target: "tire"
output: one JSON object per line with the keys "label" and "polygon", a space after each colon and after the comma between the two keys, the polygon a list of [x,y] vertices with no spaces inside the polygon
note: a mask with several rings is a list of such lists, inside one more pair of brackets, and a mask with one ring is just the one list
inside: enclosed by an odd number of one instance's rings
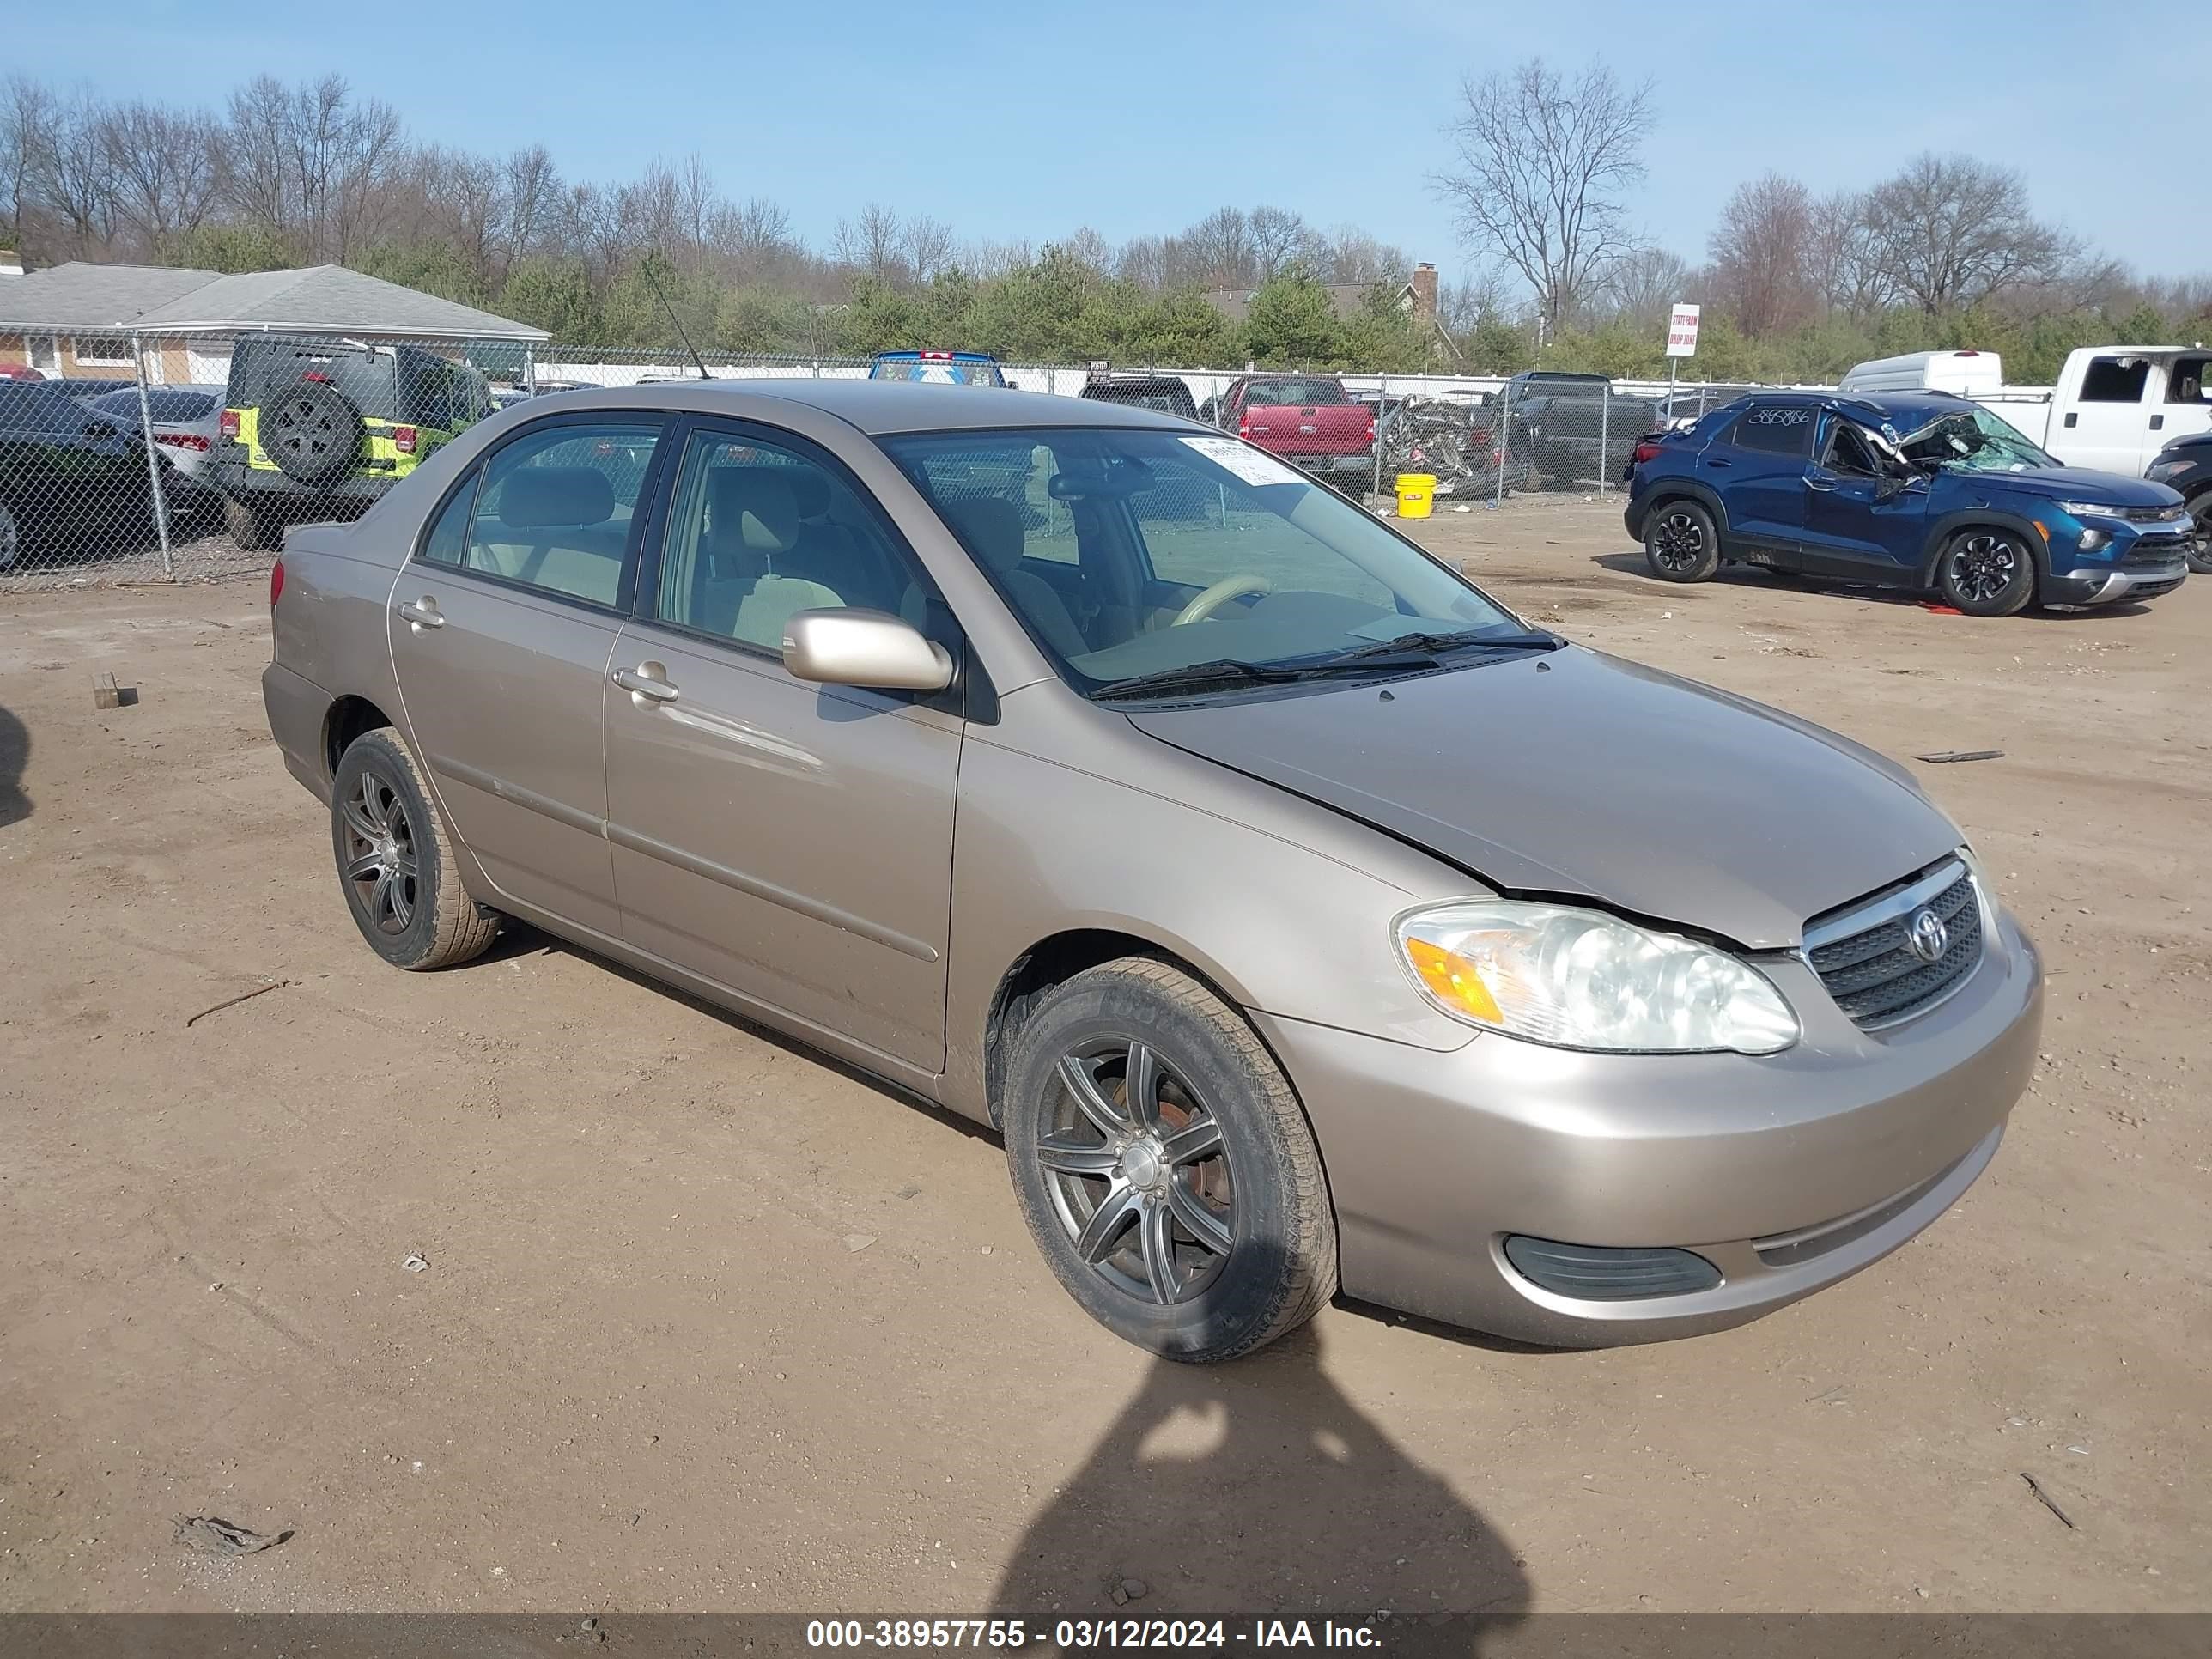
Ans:
{"label": "tire", "polygon": [[6,498],[0,496],[0,571],[13,567],[21,556],[23,549],[23,535],[21,520]]}
{"label": "tire", "polygon": [[1676,497],[1659,503],[1650,509],[1646,520],[1644,547],[1648,568],[1661,580],[1679,584],[1708,580],[1717,570],[1721,562],[1718,532],[1711,514],[1698,501]]}
{"label": "tire", "polygon": [[2197,533],[2194,546],[2186,557],[2191,572],[2212,576],[2212,491],[2191,499],[2187,507],[2197,525]]}
{"label": "tire", "polygon": [[[1066,1290],[1098,1322],[1133,1345],[1189,1364],[1220,1362],[1254,1352],[1310,1321],[1337,1289],[1337,1236],[1317,1150],[1289,1081],[1239,1014],[1179,969],[1159,961],[1128,957],[1085,971],[1047,993],[1013,1034],[1002,1124],[1013,1184],[1031,1233]],[[1155,1079],[1147,1134],[1126,1109],[1128,1073],[1148,1055]],[[1091,1078],[1088,1108],[1077,1103],[1078,1076]]]}
{"label": "tire", "polygon": [[1936,567],[1937,588],[1945,603],[1966,615],[1984,617],[2014,616],[2031,603],[2036,591],[2033,558],[2023,540],[2015,532],[1993,527],[1963,530],[1947,542]]}
{"label": "tire", "polygon": [[276,529],[268,515],[260,509],[227,495],[222,501],[223,520],[228,533],[240,550],[249,551],[266,550],[276,538],[271,532]]}
{"label": "tire", "polygon": [[280,398],[263,408],[257,430],[261,450],[289,478],[309,485],[326,483],[351,470],[358,463],[365,428],[359,411],[334,386],[321,381],[303,380],[288,388]]}
{"label": "tire", "polygon": [[490,944],[498,929],[498,916],[477,906],[463,890],[446,831],[410,750],[392,727],[364,732],[346,749],[333,779],[331,815],[334,857],[349,911],[367,943],[385,960],[405,969],[427,970],[451,966],[476,957]]}

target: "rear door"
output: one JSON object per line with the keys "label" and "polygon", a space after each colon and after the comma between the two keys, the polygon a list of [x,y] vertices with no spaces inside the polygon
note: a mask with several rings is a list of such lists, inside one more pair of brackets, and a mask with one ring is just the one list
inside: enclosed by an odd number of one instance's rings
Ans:
{"label": "rear door", "polygon": [[929,1074],[942,1071],[954,805],[964,721],[947,699],[818,684],[794,678],[781,664],[783,623],[798,610],[858,606],[902,616],[955,646],[948,611],[889,520],[832,455],[790,433],[750,424],[701,421],[690,429],[658,550],[615,655],[607,721],[609,828],[623,937],[634,945],[773,1009]]}
{"label": "rear door", "polygon": [[2160,381],[2160,404],[2150,412],[2148,440],[2140,454],[2137,471],[2141,471],[2166,444],[2176,438],[2212,430],[2212,355],[2197,354],[2174,358],[2162,366],[2162,372],[2154,377]]}
{"label": "rear door", "polygon": [[2087,362],[2074,405],[2063,410],[2046,447],[2065,464],[2139,477],[2148,453],[2159,447],[2149,428],[2156,377],[2151,359],[2139,354],[2120,352],[2098,355]]}
{"label": "rear door", "polygon": [[1804,473],[1812,457],[1818,410],[1814,404],[1796,403],[1753,403],[1743,410],[1720,441],[1708,446],[1699,457],[1697,473],[1719,492],[1727,513],[1729,535],[1764,562],[1783,568],[1797,568],[1805,527],[1807,493]]}
{"label": "rear door", "polygon": [[659,457],[661,417],[623,411],[532,422],[474,469],[447,496],[391,593],[387,623],[405,722],[448,817],[502,897],[613,938],[619,930],[608,840],[603,734],[608,673],[629,599],[642,516],[636,514]]}

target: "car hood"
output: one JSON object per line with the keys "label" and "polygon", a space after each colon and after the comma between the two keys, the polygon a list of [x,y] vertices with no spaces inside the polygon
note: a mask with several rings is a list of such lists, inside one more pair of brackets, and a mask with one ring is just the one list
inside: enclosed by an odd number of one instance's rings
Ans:
{"label": "car hood", "polygon": [[1129,719],[1147,735],[1334,809],[1424,847],[1503,891],[1583,898],[1761,951],[1798,945],[1805,921],[1917,871],[1959,846],[1960,832],[1901,768],[1842,737],[1745,699],[1579,647],[1389,683],[1385,702],[1373,683],[1206,706],[1130,712]]}
{"label": "car hood", "polygon": [[2056,500],[2080,500],[2118,507],[2179,505],[2181,498],[2167,487],[2142,479],[2087,468],[2068,466],[2033,469],[2018,472],[1954,472],[1951,476],[1966,483],[1993,486]]}

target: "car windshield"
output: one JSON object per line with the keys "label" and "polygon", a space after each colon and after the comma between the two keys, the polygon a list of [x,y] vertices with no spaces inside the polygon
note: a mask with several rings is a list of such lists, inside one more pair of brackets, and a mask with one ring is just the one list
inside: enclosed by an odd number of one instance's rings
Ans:
{"label": "car windshield", "polygon": [[1908,456],[1954,469],[1973,471],[2013,471],[2058,466],[2059,463],[2004,420],[1984,409],[1946,417],[1904,446]]}
{"label": "car windshield", "polygon": [[1350,401],[1341,384],[1329,380],[1260,380],[1250,382],[1247,388],[1245,401],[1249,406],[1271,406],[1339,404]]}
{"label": "car windshield", "polygon": [[1458,575],[1339,495],[1262,452],[1227,436],[1146,428],[1036,428],[896,434],[878,442],[939,513],[1073,684],[1090,696],[1204,668],[1226,681],[1392,665],[1392,655],[1422,659],[1549,644]]}

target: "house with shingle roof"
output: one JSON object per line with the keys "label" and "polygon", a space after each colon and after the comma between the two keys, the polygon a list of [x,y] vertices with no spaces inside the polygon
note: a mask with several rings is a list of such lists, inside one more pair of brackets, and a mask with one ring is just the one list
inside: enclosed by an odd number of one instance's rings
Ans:
{"label": "house with shingle roof", "polygon": [[21,275],[11,256],[0,255],[0,364],[25,364],[49,376],[129,379],[134,371],[131,335],[143,337],[152,377],[165,383],[219,383],[227,380],[231,341],[240,332],[281,331],[336,334],[358,339],[416,342],[454,357],[478,355],[507,359],[548,339],[544,331],[337,265],[228,275],[198,270],[72,262]]}

